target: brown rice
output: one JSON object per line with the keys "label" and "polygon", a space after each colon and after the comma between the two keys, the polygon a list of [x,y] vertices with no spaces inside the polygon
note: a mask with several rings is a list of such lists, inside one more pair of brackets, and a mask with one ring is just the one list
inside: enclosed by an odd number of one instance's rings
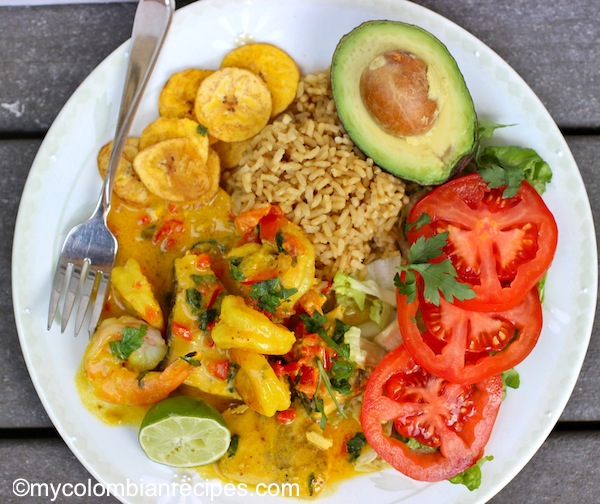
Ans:
{"label": "brown rice", "polygon": [[338,270],[360,273],[368,262],[397,249],[398,230],[397,225],[400,210],[408,201],[403,182],[375,165],[357,149],[339,122],[331,94],[328,71],[303,76],[300,82],[296,99],[289,109],[250,141],[238,168],[225,174],[225,183],[233,197],[236,213],[266,203],[278,205],[291,220],[302,227],[315,248],[319,276],[330,278]]}

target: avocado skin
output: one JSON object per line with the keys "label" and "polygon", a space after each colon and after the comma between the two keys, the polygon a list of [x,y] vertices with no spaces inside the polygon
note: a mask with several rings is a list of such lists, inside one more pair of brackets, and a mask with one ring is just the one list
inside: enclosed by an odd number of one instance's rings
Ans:
{"label": "avocado skin", "polygon": [[[430,33],[417,26],[396,21],[383,20],[364,22],[341,38],[334,52],[330,72],[332,92],[339,118],[346,131],[357,147],[383,169],[400,178],[424,185],[438,185],[460,172],[471,161],[477,142],[477,119],[471,96],[456,61],[443,43]],[[385,132],[371,115],[361,99],[359,84],[362,73],[372,59],[394,49],[413,53],[427,64],[430,92],[437,93],[439,114],[432,129],[424,134],[411,137],[395,137]]]}

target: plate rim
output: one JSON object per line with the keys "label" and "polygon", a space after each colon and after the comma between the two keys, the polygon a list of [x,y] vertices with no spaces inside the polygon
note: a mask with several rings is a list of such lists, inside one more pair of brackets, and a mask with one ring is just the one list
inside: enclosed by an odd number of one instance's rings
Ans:
{"label": "plate rim", "polygon": [[[69,112],[69,107],[73,106],[79,93],[93,81],[100,70],[110,69],[115,64],[114,60],[123,57],[129,43],[128,39],[110,53],[79,85],[57,115],[35,157],[24,187],[14,229],[11,273],[12,285],[13,309],[22,351],[29,373],[37,393],[52,422],[71,451],[90,473],[99,481],[103,481],[103,477],[71,440],[48,397],[42,384],[37,378],[38,374],[30,355],[24,331],[21,309],[19,301],[21,294],[15,280],[19,263],[18,247],[25,239],[25,207],[34,182],[32,175],[42,156],[48,155],[48,139],[53,137],[54,131]],[[454,22],[421,5],[404,0],[373,2],[378,5],[409,5],[452,26],[453,29],[483,45],[505,65],[537,101],[536,106],[545,112],[557,134],[563,138],[556,124],[539,98],[515,70],[483,42]],[[597,259],[598,255],[594,221],[587,191],[580,172],[565,140],[566,151],[563,153],[569,158],[568,162],[575,167],[586,199],[585,203],[590,217],[587,227],[594,244],[590,248],[594,270],[589,305],[596,305],[598,291]],[[520,466],[519,471],[524,467],[540,448],[558,419],[573,391],[586,355],[592,333],[595,315],[593,312],[586,323],[589,327],[586,346],[579,351],[580,360],[577,373],[572,374],[572,382],[558,413],[555,412],[555,421],[547,424],[542,443],[532,448],[528,457]],[[226,4],[269,4],[269,0],[203,0],[210,7]],[[357,5],[362,7],[360,0],[328,0],[324,2],[304,2],[312,4],[325,3],[331,5]],[[198,4],[192,3],[176,11],[175,17],[182,17],[193,10],[199,9]],[[487,500],[501,490],[515,475],[511,475],[497,490],[486,497]]]}

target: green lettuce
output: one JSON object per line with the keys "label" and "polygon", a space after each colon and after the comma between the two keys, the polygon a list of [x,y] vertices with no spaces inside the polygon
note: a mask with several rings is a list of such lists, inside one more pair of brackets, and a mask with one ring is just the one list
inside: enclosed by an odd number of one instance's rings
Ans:
{"label": "green lettuce", "polygon": [[482,150],[478,160],[479,172],[492,188],[506,186],[503,197],[514,197],[523,179],[528,182],[542,195],[545,191],[546,185],[552,180],[552,172],[550,167],[539,155],[534,149],[517,146],[489,146]]}
{"label": "green lettuce", "polygon": [[472,466],[456,476],[448,480],[454,484],[463,484],[471,491],[475,490],[480,487],[482,478],[481,467],[484,462],[493,460],[493,456],[485,456],[480,459]]}
{"label": "green lettuce", "polygon": [[375,281],[371,280],[360,281],[340,271],[338,271],[334,277],[332,287],[335,292],[338,303],[348,305],[349,301],[353,301],[360,310],[364,310],[366,302],[367,294],[376,298],[381,298],[381,293],[379,288]]}

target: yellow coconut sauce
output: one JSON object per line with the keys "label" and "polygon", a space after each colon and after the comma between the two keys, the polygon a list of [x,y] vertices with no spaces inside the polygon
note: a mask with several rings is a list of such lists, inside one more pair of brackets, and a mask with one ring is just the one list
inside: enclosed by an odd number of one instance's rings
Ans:
{"label": "yellow coconut sauce", "polygon": [[[203,478],[218,477],[227,482],[246,485],[250,488],[258,484],[297,482],[302,496],[316,495],[323,488],[331,489],[338,482],[356,474],[346,450],[346,441],[360,431],[360,424],[355,417],[342,418],[338,412],[332,412],[324,430],[296,404],[297,418],[289,425],[283,425],[273,417],[269,418],[256,413],[240,419],[230,414],[232,400],[208,395],[184,384],[175,392],[198,396],[210,402],[223,413],[232,433],[247,436],[244,450],[231,459],[225,455],[221,461],[207,467],[197,468]],[[116,195],[108,221],[119,242],[119,248],[116,265],[121,266],[131,257],[136,258],[151,285],[167,320],[172,300],[174,261],[195,246],[201,248],[203,243],[217,244],[228,251],[239,238],[234,226],[230,196],[221,189],[210,205],[192,202],[172,203],[156,199],[149,208],[137,208],[124,203]],[[95,415],[109,425],[138,426],[149,406],[128,406],[112,404],[99,399],[94,394],[82,364],[76,378],[76,384],[83,403]],[[110,291],[101,318],[117,317],[127,313],[127,307]],[[311,430],[331,443],[331,448],[323,449],[308,441],[305,433]],[[314,472],[325,474],[325,483],[314,477]]]}

